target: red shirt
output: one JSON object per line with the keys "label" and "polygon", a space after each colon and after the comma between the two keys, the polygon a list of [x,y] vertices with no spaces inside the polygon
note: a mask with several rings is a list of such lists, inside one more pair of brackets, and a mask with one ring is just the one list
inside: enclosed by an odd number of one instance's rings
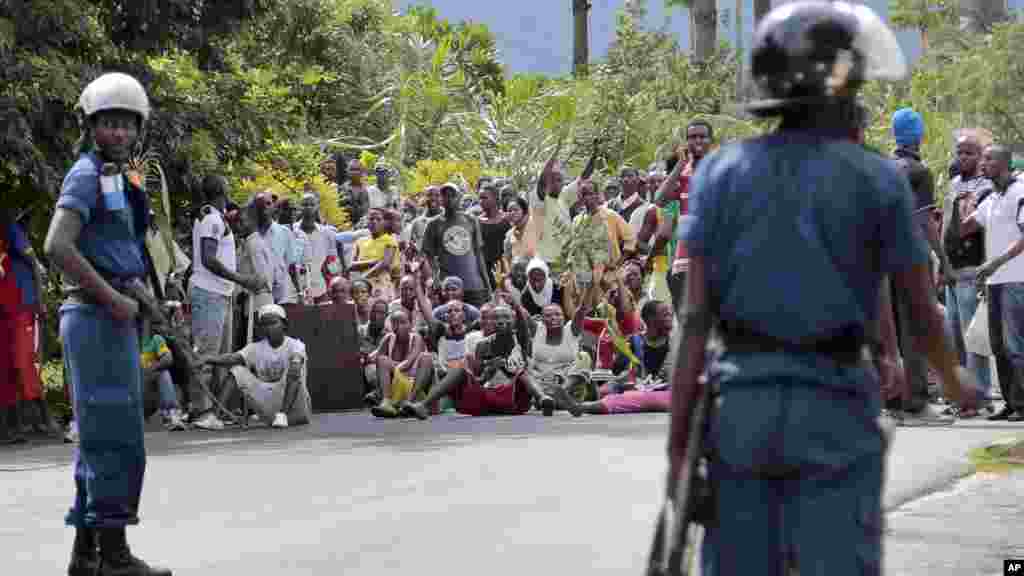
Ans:
{"label": "red shirt", "polygon": [[[594,368],[610,370],[614,362],[616,351],[610,335],[607,329],[607,320],[596,318],[584,318],[582,322],[582,329],[598,337],[597,357]],[[624,332],[623,336],[628,337],[640,333],[645,329],[638,311],[632,311],[620,323],[620,329]]]}
{"label": "red shirt", "polygon": [[9,245],[6,238],[0,237],[0,276],[0,310],[12,312],[21,305],[21,300],[20,293],[17,286],[13,264],[12,255],[9,251]]}

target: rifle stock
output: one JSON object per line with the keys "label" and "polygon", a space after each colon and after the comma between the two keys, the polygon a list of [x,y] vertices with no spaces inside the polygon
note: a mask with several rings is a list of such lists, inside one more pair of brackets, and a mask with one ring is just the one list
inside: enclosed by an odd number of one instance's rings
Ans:
{"label": "rifle stock", "polygon": [[690,427],[684,463],[676,480],[675,498],[666,498],[657,521],[655,534],[651,549],[646,576],[685,576],[692,573],[690,564],[699,543],[692,535],[692,528],[698,525],[705,525],[709,518],[710,497],[706,463],[704,462],[706,433],[712,400],[712,385],[703,375],[696,395],[691,404]]}

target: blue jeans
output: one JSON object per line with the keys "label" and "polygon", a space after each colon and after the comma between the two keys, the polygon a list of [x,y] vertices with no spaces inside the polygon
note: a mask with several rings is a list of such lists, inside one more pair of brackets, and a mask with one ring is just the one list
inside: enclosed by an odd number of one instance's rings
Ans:
{"label": "blue jeans", "polygon": [[162,410],[169,410],[178,408],[178,399],[176,390],[170,372],[166,370],[163,370],[158,373],[157,378],[160,399],[159,408]]}
{"label": "blue jeans", "polygon": [[1024,390],[1021,386],[1021,379],[1024,374],[1024,283],[1005,283],[987,285],[990,342],[996,361],[996,368],[1001,391],[1008,408],[1015,410],[1024,410]]}
{"label": "blue jeans", "polygon": [[711,469],[716,488],[717,522],[704,546],[704,566],[713,575],[732,576],[743,574],[786,576],[789,564],[798,566],[801,574],[880,575],[881,555],[884,440],[876,418],[880,406],[877,392],[812,387],[796,378],[776,377],[762,386],[722,387],[720,409],[712,419],[711,439],[715,453]]}
{"label": "blue jeans", "polygon": [[80,437],[74,468],[76,495],[74,504],[65,519],[68,524],[78,527],[114,528],[138,523],[138,510],[146,464],[144,445],[142,376],[138,326],[133,322],[121,322],[113,319],[105,308],[93,306],[65,306],[61,308],[60,329],[64,355]]}
{"label": "blue jeans", "polygon": [[961,279],[956,281],[953,287],[946,286],[946,308],[945,317],[948,334],[954,344],[960,360],[960,364],[966,367],[977,379],[980,386],[979,397],[980,402],[984,404],[990,402],[991,385],[991,372],[989,359],[984,356],[969,352],[965,348],[964,336],[973,318],[978,305],[976,283],[974,279]]}
{"label": "blue jeans", "polygon": [[[191,292],[191,320],[193,341],[199,356],[219,355],[224,351],[223,342],[229,314],[231,309],[229,297],[217,294],[192,285]],[[209,398],[204,394],[197,378],[193,380],[189,396],[194,413],[210,409],[212,404]],[[213,367],[205,366],[200,375],[209,387],[212,383],[214,372]]]}

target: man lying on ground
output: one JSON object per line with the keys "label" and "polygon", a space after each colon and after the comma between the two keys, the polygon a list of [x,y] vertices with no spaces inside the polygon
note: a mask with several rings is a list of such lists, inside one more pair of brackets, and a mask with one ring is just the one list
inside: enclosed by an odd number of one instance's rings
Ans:
{"label": "man lying on ground", "polygon": [[262,421],[271,423],[274,428],[283,428],[297,424],[308,424],[312,414],[311,401],[306,381],[306,349],[302,341],[286,336],[287,314],[281,306],[272,303],[260,309],[258,317],[267,339],[252,343],[235,353],[203,358],[201,363],[218,366],[231,367],[231,377],[225,382],[225,386],[235,386],[248,400]]}

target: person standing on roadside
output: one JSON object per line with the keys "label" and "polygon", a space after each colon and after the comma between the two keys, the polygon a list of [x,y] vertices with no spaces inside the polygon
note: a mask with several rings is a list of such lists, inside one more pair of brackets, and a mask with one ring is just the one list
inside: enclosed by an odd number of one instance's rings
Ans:
{"label": "person standing on roadside", "polygon": [[681,221],[689,212],[689,194],[690,180],[700,163],[710,150],[714,142],[714,131],[710,123],[704,120],[694,120],[689,123],[686,129],[686,144],[683,150],[678,149],[668,162],[669,175],[665,179],[656,193],[654,203],[660,207],[665,217],[663,226],[667,233],[659,231],[659,236],[668,236],[668,257],[672,264],[667,273],[667,281],[672,297],[674,308],[678,308],[679,304],[683,299],[682,290],[686,285],[686,273],[688,269],[689,261],[685,246],[673,232]]}
{"label": "person standing on roadside", "polygon": [[[927,361],[925,350],[915,347],[915,340],[912,334],[915,329],[911,322],[910,299],[915,296],[893,285],[892,296],[907,391],[902,400],[891,404],[892,414],[902,426],[951,425],[955,420],[954,416],[942,413],[930,404]],[[926,239],[928,248],[940,255],[940,262],[945,262],[945,257],[938,238],[938,230],[928,224],[935,204],[934,179],[929,169],[921,162],[920,147],[924,137],[924,122],[919,113],[907,108],[895,112],[892,117],[892,131],[897,144],[894,154],[894,164],[905,177],[910,185],[914,224],[922,238]],[[937,301],[932,290],[933,303]],[[949,266],[943,263],[943,270]]]}
{"label": "person standing on roadside", "polygon": [[[905,178],[887,161],[850,140],[856,117],[856,93],[867,79],[903,79],[908,70],[895,35],[868,6],[843,2],[803,1],[779,5],[759,23],[752,49],[752,74],[764,99],[746,105],[754,115],[781,118],[776,132],[733,144],[704,159],[691,180],[691,220],[679,228],[689,254],[683,335],[673,381],[668,484],[671,501],[688,495],[673,493],[686,458],[693,404],[702,385],[716,391],[706,442],[717,523],[709,529],[704,557],[711,565],[711,574],[784,576],[795,572],[852,576],[881,573],[882,501],[886,439],[879,422],[881,403],[877,374],[865,355],[877,322],[880,285],[884,275],[910,293],[914,337],[942,375],[949,398],[973,405],[973,392],[943,337],[942,319],[932,302],[927,249],[911,220],[911,195]],[[712,338],[721,345],[721,352],[707,353]]]}
{"label": "person standing on roadside", "polygon": [[[206,203],[200,210],[200,216],[193,228],[193,253],[197,255],[194,261],[190,285],[192,329],[193,343],[199,355],[216,355],[225,352],[232,342],[229,317],[232,313],[231,301],[236,284],[255,294],[263,291],[265,281],[254,275],[238,274],[235,236],[225,217],[229,185],[227,179],[219,175],[210,175],[203,179],[202,189]],[[208,430],[221,430],[225,425],[212,409],[212,402],[203,389],[215,393],[217,379],[212,367],[204,366],[202,371],[194,381],[189,395],[191,400],[190,421],[197,428]]]}
{"label": "person standing on roadside", "polygon": [[491,288],[484,257],[484,248],[482,235],[478,221],[464,214],[460,204],[461,192],[455,184],[448,183],[440,187],[445,209],[444,217],[431,220],[427,226],[424,235],[422,250],[430,263],[432,269],[438,273],[440,278],[456,277],[461,279],[465,302],[478,308],[490,299]]}
{"label": "person standing on roadside", "polygon": [[[960,231],[960,222],[971,213],[992,193],[993,184],[980,170],[980,161],[983,148],[978,135],[973,131],[966,131],[957,139],[956,148],[958,174],[951,179],[949,192],[944,199],[941,235],[944,255],[949,266],[941,274],[944,280],[946,320],[961,361],[980,383],[981,403],[983,411],[990,411],[991,371],[989,358],[966,350],[964,335],[975,314],[978,304],[978,285],[976,281],[977,267],[983,263],[985,258],[985,244],[984,231],[979,229],[962,237]],[[961,410],[960,417],[970,417],[977,414]]]}
{"label": "person standing on roadside", "polygon": [[68,576],[169,576],[171,571],[150,566],[130,553],[124,527],[139,523],[138,512],[146,461],[144,444],[142,378],[139,321],[140,305],[158,321],[161,315],[151,295],[145,294],[146,262],[142,247],[149,220],[148,198],[137,181],[122,172],[151,112],[148,97],[137,80],[123,73],[104,74],[85,87],[78,104],[82,132],[77,161],[65,177],[43,248],[47,256],[63,273],[66,298],[60,310],[60,333],[80,437],[74,468],[76,499],[64,521],[76,529]]}
{"label": "person standing on roadside", "polygon": [[960,232],[962,238],[984,228],[985,248],[985,262],[977,268],[976,283],[985,285],[988,305],[989,336],[993,354],[996,360],[996,370],[1005,406],[1000,412],[989,417],[990,420],[1024,421],[1024,389],[1021,384],[1024,377],[1024,258],[1019,257],[1024,250],[1024,183],[1014,178],[1010,171],[1011,152],[1003,146],[993,145],[985,149],[982,156],[982,172],[993,182],[993,191],[961,225]]}

